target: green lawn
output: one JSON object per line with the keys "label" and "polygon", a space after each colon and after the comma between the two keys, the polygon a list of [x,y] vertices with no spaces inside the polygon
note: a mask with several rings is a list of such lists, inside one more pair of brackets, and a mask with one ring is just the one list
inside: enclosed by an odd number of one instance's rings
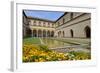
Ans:
{"label": "green lawn", "polygon": [[31,38],[24,38],[23,41],[24,44],[41,44],[40,39],[38,38],[33,38],[35,37]]}

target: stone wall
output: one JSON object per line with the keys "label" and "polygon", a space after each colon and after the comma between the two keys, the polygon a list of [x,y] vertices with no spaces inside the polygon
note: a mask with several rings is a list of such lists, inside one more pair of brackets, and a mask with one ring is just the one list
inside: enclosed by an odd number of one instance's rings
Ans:
{"label": "stone wall", "polygon": [[[60,25],[57,26],[55,32],[55,36],[57,37],[62,37],[64,35],[64,37],[71,37],[69,38],[73,37],[77,38],[75,37],[80,38],[86,38],[86,36],[87,38],[86,33],[90,33],[88,32],[90,29],[85,30],[87,29],[85,28],[91,28],[91,14],[87,13],[73,13],[73,17],[71,20],[70,17],[71,19],[70,15],[67,15],[71,13],[69,13],[67,13],[67,14],[62,17],[62,18],[56,22],[56,25],[59,21]],[[65,19],[65,23],[64,23],[60,20],[63,20],[63,17]],[[58,33],[60,32],[60,36],[59,35]],[[64,31],[64,34],[63,33]]]}

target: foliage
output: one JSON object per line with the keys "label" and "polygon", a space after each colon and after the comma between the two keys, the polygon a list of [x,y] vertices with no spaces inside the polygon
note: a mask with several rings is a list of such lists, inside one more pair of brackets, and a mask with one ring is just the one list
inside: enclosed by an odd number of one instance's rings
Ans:
{"label": "foliage", "polygon": [[91,59],[90,53],[88,53],[81,51],[76,52],[72,51],[74,52],[60,53],[47,49],[49,48],[45,45],[35,45],[37,44],[28,45],[30,44],[26,45],[24,43],[23,48],[23,62],[40,62],[51,61],[55,61],[70,60],[84,60]]}
{"label": "foliage", "polygon": [[76,51],[78,52],[71,51],[73,52],[69,52],[69,59],[81,60],[90,59],[91,59],[91,57],[90,53],[88,53],[81,51]]}

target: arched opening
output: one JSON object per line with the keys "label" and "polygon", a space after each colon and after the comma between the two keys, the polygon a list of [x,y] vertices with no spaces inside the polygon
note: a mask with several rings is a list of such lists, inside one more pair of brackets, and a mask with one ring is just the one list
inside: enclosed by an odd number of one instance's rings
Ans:
{"label": "arched opening", "polygon": [[26,28],[26,36],[29,37],[31,36],[31,30],[28,28]]}
{"label": "arched opening", "polygon": [[58,38],[59,36],[59,30],[58,32]]}
{"label": "arched opening", "polygon": [[47,37],[50,37],[50,31],[47,31]]}
{"label": "arched opening", "polygon": [[47,31],[43,30],[43,37],[46,37],[46,32]]}
{"label": "arched opening", "polygon": [[63,37],[65,37],[65,32],[63,30],[62,34],[63,32]]}
{"label": "arched opening", "polygon": [[91,36],[91,31],[89,26],[86,26],[85,29],[86,38],[90,38]]}
{"label": "arched opening", "polygon": [[58,32],[58,37],[61,37],[61,31]]}
{"label": "arched opening", "polygon": [[42,37],[42,31],[40,30],[38,30],[38,37]]}
{"label": "arched opening", "polygon": [[51,37],[54,37],[54,31],[51,31]]}
{"label": "arched opening", "polygon": [[70,30],[71,36],[73,39],[73,34],[74,34],[72,29]]}
{"label": "arched opening", "polygon": [[37,37],[37,31],[35,30],[33,30],[33,37]]}

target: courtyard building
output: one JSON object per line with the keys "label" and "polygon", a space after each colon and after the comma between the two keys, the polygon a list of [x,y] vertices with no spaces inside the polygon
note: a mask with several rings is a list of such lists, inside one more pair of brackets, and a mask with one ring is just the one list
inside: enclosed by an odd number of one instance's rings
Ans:
{"label": "courtyard building", "polygon": [[90,38],[91,36],[91,15],[90,13],[74,12],[66,12],[60,17],[55,21],[53,21],[45,19],[38,18],[34,17],[30,17],[26,15],[24,11],[23,12],[23,37],[50,37],[65,38]]}

